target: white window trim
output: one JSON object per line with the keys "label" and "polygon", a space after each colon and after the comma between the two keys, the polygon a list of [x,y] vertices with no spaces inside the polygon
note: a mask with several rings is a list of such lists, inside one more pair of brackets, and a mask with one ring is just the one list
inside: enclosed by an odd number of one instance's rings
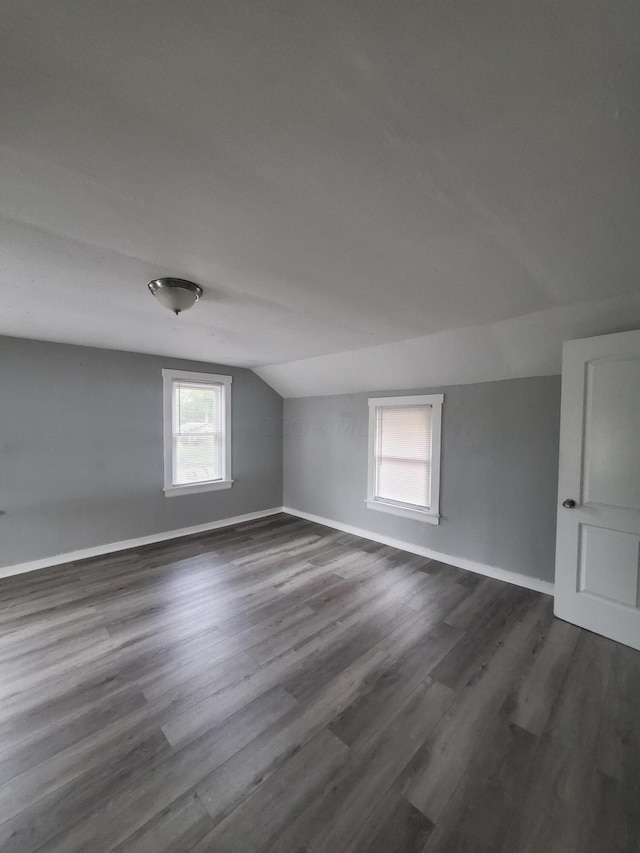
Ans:
{"label": "white window trim", "polygon": [[[231,488],[233,481],[231,477],[231,389],[232,377],[228,375],[213,374],[167,369],[163,369],[163,416],[164,438],[164,497],[174,497],[182,495],[188,495]],[[175,380],[180,380],[207,385],[218,384],[222,386],[224,437],[225,451],[223,457],[223,475],[222,479],[184,485],[174,485],[172,481],[173,461],[172,457],[173,451],[172,433],[173,429],[172,400],[172,385]]]}
{"label": "white window trim", "polygon": [[[368,476],[366,505],[370,509],[408,518],[435,525],[439,524],[441,445],[441,432],[442,410],[444,394],[434,394],[432,395],[419,395],[369,398],[368,465]],[[428,404],[432,409],[432,425],[431,440],[432,444],[431,465],[431,505],[427,511],[375,497],[375,452],[377,433],[377,409],[385,406],[408,407]]]}

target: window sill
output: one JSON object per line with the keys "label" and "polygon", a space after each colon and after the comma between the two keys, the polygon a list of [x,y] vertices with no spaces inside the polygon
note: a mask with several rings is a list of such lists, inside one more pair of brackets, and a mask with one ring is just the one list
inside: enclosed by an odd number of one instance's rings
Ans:
{"label": "window sill", "polygon": [[189,495],[213,491],[228,489],[233,485],[234,480],[220,480],[216,481],[182,486],[165,486],[164,491],[166,497],[175,497],[183,495]]}
{"label": "window sill", "polygon": [[434,525],[439,525],[440,515],[425,511],[399,506],[381,501],[373,500],[366,500],[367,508],[398,516],[407,518]]}

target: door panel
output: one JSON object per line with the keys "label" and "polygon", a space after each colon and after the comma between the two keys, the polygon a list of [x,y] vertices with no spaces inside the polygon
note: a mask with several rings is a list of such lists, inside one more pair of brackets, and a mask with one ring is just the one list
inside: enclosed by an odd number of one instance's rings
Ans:
{"label": "door panel", "polygon": [[640,510],[640,456],[638,445],[640,433],[640,408],[632,389],[640,389],[640,359],[608,359],[588,362],[587,373],[585,416],[585,452],[584,503],[595,503],[606,506],[626,507]]}
{"label": "door panel", "polygon": [[588,525],[581,524],[579,533],[580,539],[580,570],[578,590],[636,608],[638,603],[638,578],[640,537],[630,534]]}
{"label": "door panel", "polygon": [[[562,618],[640,650],[640,331],[567,342],[564,346],[556,568],[555,613]],[[561,505],[569,498],[568,507]]]}

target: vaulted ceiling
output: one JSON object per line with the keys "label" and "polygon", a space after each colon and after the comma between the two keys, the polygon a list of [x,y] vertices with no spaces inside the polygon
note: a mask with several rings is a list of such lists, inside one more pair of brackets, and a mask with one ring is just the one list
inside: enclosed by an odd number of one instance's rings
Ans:
{"label": "vaulted ceiling", "polygon": [[[3,0],[0,54],[0,240],[0,333],[250,366],[285,395],[421,386],[558,372],[562,339],[640,326],[640,4],[635,0],[321,0],[109,1]],[[202,302],[177,319],[145,291],[148,279],[171,274],[195,280],[206,290]]]}

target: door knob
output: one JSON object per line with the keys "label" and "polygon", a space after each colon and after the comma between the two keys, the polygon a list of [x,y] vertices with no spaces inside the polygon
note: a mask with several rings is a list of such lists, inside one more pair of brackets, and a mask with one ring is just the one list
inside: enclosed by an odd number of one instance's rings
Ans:
{"label": "door knob", "polygon": [[569,509],[575,508],[577,502],[573,499],[565,499],[562,503],[562,507]]}

